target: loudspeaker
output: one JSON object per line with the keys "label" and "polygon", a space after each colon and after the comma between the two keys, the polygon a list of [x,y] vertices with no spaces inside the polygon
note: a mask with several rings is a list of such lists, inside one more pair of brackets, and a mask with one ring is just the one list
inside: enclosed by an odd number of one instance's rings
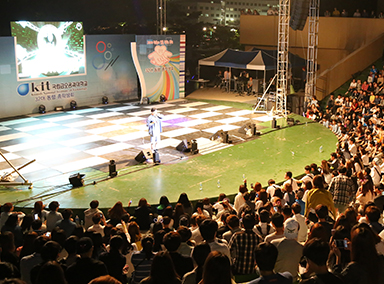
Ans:
{"label": "loudspeaker", "polygon": [[158,152],[156,151],[154,151],[153,156],[153,160],[155,164],[160,164],[160,157]]}
{"label": "loudspeaker", "polygon": [[135,158],[136,161],[140,163],[142,163],[146,161],[148,159],[152,159],[153,155],[151,150],[150,149],[146,149],[146,150],[141,151]]}
{"label": "loudspeaker", "polygon": [[72,186],[75,187],[79,187],[83,186],[84,182],[83,178],[85,175],[86,174],[82,174],[78,173],[79,174],[73,174],[69,177],[69,181]]}
{"label": "loudspeaker", "polygon": [[177,150],[181,152],[190,152],[191,148],[191,143],[186,139],[185,139],[176,147],[176,151]]}
{"label": "loudspeaker", "polygon": [[230,143],[228,142],[229,134],[228,136],[228,131],[219,130],[208,139],[212,140],[216,140],[221,139],[223,143]]}
{"label": "loudspeaker", "polygon": [[295,122],[293,118],[287,118],[287,123],[290,127],[291,126],[295,125]]}
{"label": "loudspeaker", "polygon": [[277,128],[277,125],[276,118],[273,118],[272,121],[272,127],[273,129]]}
{"label": "loudspeaker", "polygon": [[290,26],[293,30],[303,30],[305,26],[306,22],[309,12],[309,2],[311,1],[305,0],[293,0],[291,5],[291,9]]}
{"label": "loudspeaker", "polygon": [[250,134],[251,136],[256,135],[256,124],[252,123],[247,123],[240,127],[238,131],[238,132],[244,134],[248,134],[248,135]]}

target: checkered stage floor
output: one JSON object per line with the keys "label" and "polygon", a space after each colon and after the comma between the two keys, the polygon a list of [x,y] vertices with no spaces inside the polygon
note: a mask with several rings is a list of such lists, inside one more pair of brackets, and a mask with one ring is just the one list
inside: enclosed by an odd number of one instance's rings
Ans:
{"label": "checkered stage floor", "polygon": [[[117,163],[119,168],[135,164],[134,158],[142,150],[149,148],[149,136],[145,122],[152,107],[156,107],[163,116],[163,131],[161,135],[162,142],[158,145],[162,163],[171,162],[187,155],[176,151],[175,147],[184,139],[196,139],[201,154],[205,154],[232,146],[232,144],[225,144],[209,140],[210,136],[219,130],[229,131],[230,137],[235,143],[248,140],[247,136],[238,133],[238,129],[247,122],[258,120],[262,121],[267,118],[256,114],[252,114],[250,110],[241,110],[226,106],[219,106],[201,102],[189,102],[182,99],[161,104],[153,105],[141,105],[126,103],[106,105],[76,110],[24,116],[20,118],[11,120],[4,120],[0,122],[0,151],[17,167],[36,158],[36,161],[21,170],[22,174],[32,182],[54,176],[65,174],[87,168],[94,168],[107,172],[109,160],[114,159]],[[0,156],[0,174],[11,171],[10,167]]]}

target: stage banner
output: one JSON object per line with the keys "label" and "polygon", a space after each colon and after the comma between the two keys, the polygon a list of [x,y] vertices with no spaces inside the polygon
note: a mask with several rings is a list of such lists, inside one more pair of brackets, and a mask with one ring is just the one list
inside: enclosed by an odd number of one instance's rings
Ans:
{"label": "stage banner", "polygon": [[[51,111],[57,106],[62,106],[66,109],[70,109],[70,102],[74,99],[79,107],[100,104],[103,96],[107,96],[110,101],[138,100],[137,77],[130,50],[130,45],[135,39],[135,35],[102,35],[80,36],[75,32],[65,36],[69,31],[60,31],[62,26],[51,23],[31,22],[23,23],[22,27],[15,25],[14,30],[21,30],[25,28],[20,38],[12,37],[0,37],[0,47],[2,51],[0,55],[0,98],[2,102],[0,106],[0,117],[6,117],[36,113],[41,103],[45,106],[47,111]],[[80,27],[78,23],[74,23],[74,30]]]}
{"label": "stage banner", "polygon": [[136,42],[132,44],[131,50],[133,59],[141,85],[141,99],[147,98],[152,102],[160,100],[160,96],[164,95],[168,101],[184,97],[185,57],[185,35],[137,35]]}

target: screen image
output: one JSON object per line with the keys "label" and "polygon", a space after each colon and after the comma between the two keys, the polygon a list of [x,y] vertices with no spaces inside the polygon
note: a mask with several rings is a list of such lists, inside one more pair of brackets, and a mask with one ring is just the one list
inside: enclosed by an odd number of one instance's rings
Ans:
{"label": "screen image", "polygon": [[83,31],[83,26],[82,22],[74,22],[70,21],[64,22],[42,22],[18,21],[16,22],[11,22],[11,28],[12,34],[16,39],[16,57],[18,80],[24,80],[47,77],[53,77],[77,75],[86,75],[85,53]]}

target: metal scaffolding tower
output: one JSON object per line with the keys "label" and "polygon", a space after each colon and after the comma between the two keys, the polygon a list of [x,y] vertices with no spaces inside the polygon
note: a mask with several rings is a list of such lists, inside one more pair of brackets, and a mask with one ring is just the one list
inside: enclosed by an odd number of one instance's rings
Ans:
{"label": "metal scaffolding tower", "polygon": [[289,61],[288,57],[289,37],[290,0],[279,0],[279,15],[278,38],[278,45],[277,68],[277,74],[276,97],[276,114],[286,116],[286,99],[288,91],[288,65]]}
{"label": "metal scaffolding tower", "polygon": [[166,0],[156,0],[157,10],[157,33],[158,35],[162,35],[166,34],[167,28],[166,22],[167,18],[166,12],[167,12],[166,4]]}
{"label": "metal scaffolding tower", "polygon": [[312,98],[315,94],[316,90],[316,79],[317,65],[318,43],[319,19],[319,12],[320,0],[310,0],[309,12],[309,16],[308,37],[307,64],[307,68],[306,81],[307,82],[305,90],[305,97],[306,105]]}

